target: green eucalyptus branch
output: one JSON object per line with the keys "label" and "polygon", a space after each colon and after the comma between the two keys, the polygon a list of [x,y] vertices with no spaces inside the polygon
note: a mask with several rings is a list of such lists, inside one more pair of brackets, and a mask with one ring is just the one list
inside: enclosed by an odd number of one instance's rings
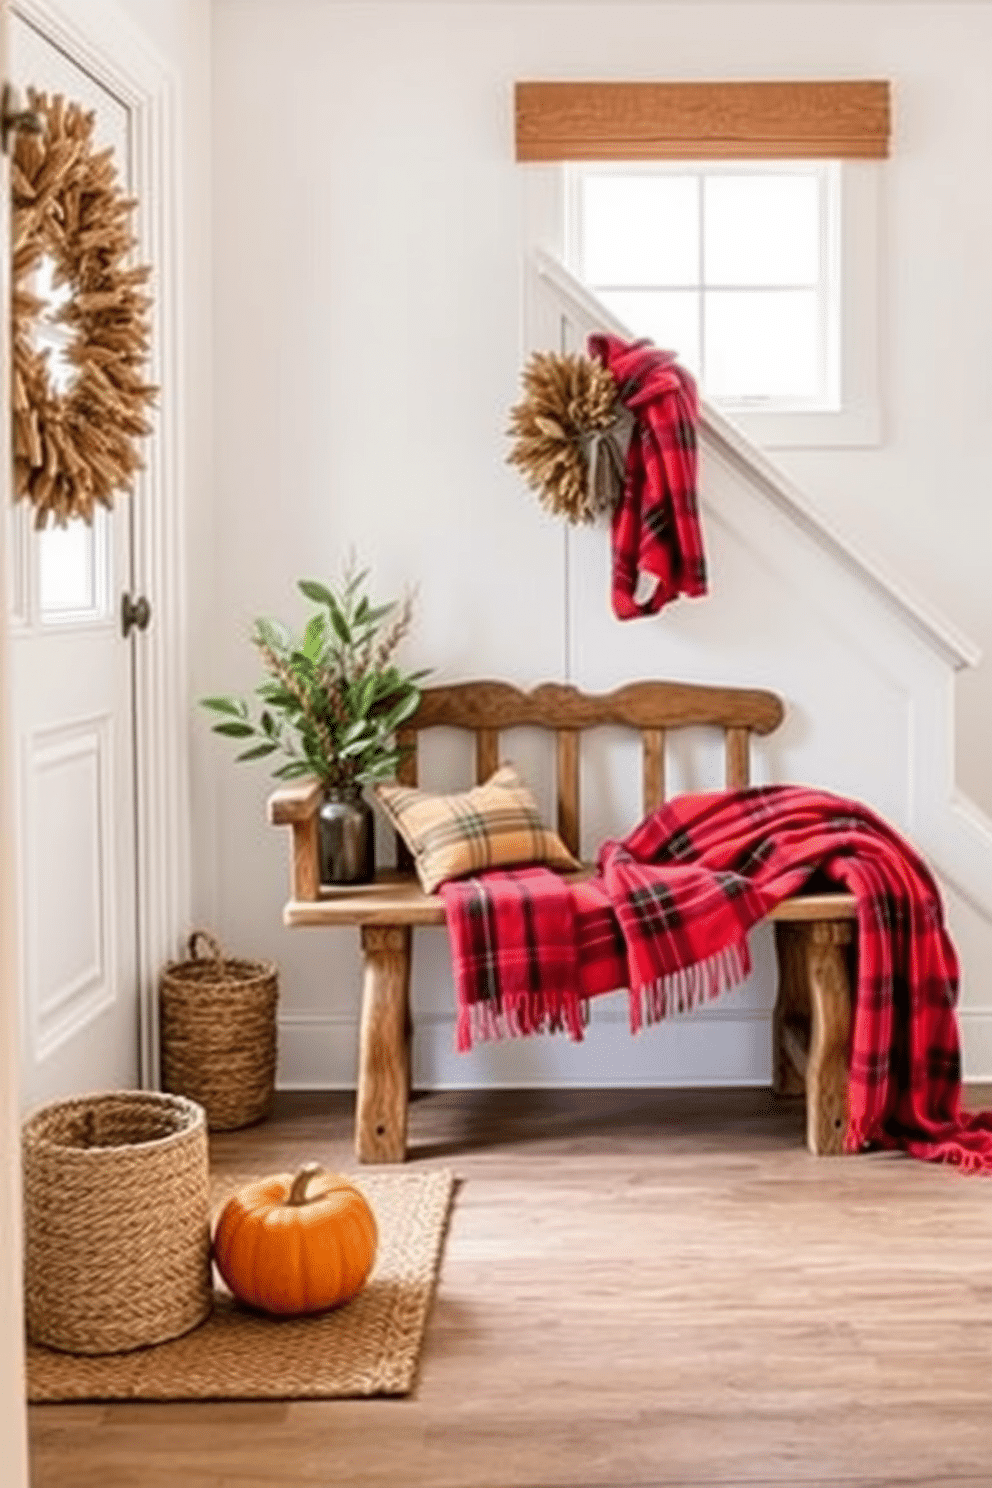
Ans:
{"label": "green eucalyptus branch", "polygon": [[257,618],[252,637],[267,676],[255,689],[257,704],[232,694],[201,698],[201,705],[219,717],[212,730],[245,746],[235,759],[246,762],[280,754],[282,760],[272,774],[285,780],[314,775],[327,788],[350,790],[395,774],[404,753],[395,744],[395,733],[419,706],[424,671],[403,671],[394,657],[412,626],[412,598],[373,606],[364,587],[369,573],[348,566],[337,588],[312,579],[299,581],[299,590],[316,609],[301,633],[294,634],[277,620]]}

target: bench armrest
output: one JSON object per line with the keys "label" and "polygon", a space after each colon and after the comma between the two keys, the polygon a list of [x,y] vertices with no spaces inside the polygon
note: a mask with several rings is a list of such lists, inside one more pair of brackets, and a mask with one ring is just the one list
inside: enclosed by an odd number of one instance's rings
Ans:
{"label": "bench armrest", "polygon": [[322,797],[322,788],[319,781],[305,779],[296,783],[280,787],[268,797],[268,817],[271,824],[278,825],[290,825],[307,820],[316,814]]}
{"label": "bench armrest", "polygon": [[292,832],[291,874],[291,895],[294,900],[311,902],[319,899],[320,875],[317,813],[323,794],[320,782],[307,779],[278,789],[270,795],[268,802],[268,816],[271,824],[291,826]]}

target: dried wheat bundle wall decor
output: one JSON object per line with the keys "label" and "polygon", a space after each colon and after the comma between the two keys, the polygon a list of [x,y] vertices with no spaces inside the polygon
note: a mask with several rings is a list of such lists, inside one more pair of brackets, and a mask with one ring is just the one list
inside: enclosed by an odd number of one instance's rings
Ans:
{"label": "dried wheat bundle wall decor", "polygon": [[507,461],[519,467],[529,485],[537,491],[542,504],[552,513],[572,523],[589,523],[613,511],[622,493],[625,460],[635,419],[623,402],[614,376],[600,360],[579,354],[533,353],[522,374],[525,397],[511,410],[509,432],[515,441]]}
{"label": "dried wheat bundle wall decor", "polygon": [[[12,315],[14,491],[34,506],[36,527],[80,517],[90,523],[96,505],[110,507],[117,492],[130,489],[141,464],[137,441],[151,431],[145,412],[158,391],[144,380],[150,342],[149,267],[130,263],[135,241],[129,220],[136,203],[121,192],[111,149],[93,149],[94,115],[75,103],[31,91],[29,102],[44,126],[39,134],[17,133],[11,168],[13,301]],[[49,303],[38,295],[37,274],[46,258],[53,262],[53,286],[68,285],[69,295],[48,318],[68,331],[68,342],[62,354],[72,372],[68,388],[60,390],[53,379],[48,351],[37,348],[34,331]]]}

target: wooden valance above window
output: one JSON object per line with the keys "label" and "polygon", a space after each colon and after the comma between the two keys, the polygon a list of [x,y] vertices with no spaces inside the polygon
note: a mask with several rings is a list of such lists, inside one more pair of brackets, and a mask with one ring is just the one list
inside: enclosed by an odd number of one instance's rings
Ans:
{"label": "wooden valance above window", "polygon": [[881,158],[889,154],[890,114],[888,81],[748,82],[532,82],[516,84],[516,157],[518,161],[697,159]]}

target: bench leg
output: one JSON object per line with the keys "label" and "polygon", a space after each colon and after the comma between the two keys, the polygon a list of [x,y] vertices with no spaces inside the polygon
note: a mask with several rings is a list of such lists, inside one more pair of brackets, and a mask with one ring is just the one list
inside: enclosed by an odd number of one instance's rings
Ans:
{"label": "bench leg", "polygon": [[846,920],[809,923],[777,922],[775,928],[779,983],[773,1018],[773,1090],[780,1095],[806,1094],[807,1146],[814,1155],[841,1154],[845,1135],[851,996],[844,949],[852,939],[852,927]]}
{"label": "bench leg", "polygon": [[847,1118],[848,1046],[851,1021],[851,995],[844,948],[851,941],[852,929],[848,922],[817,922],[807,928],[806,958],[811,1010],[811,1034],[806,1079],[807,1101],[807,1141],[810,1152],[820,1155],[842,1154]]}
{"label": "bench leg", "polygon": [[355,1144],[358,1160],[369,1163],[402,1163],[406,1150],[407,1110],[410,1078],[409,1001],[411,930],[409,926],[363,926],[364,975],[360,1035]]}
{"label": "bench leg", "polygon": [[797,1050],[808,1045],[810,1009],[807,979],[804,927],[781,921],[774,925],[778,971],[778,989],[773,1015],[772,1038],[772,1090],[779,1096],[804,1096],[806,1091],[805,1072],[808,1058]]}

